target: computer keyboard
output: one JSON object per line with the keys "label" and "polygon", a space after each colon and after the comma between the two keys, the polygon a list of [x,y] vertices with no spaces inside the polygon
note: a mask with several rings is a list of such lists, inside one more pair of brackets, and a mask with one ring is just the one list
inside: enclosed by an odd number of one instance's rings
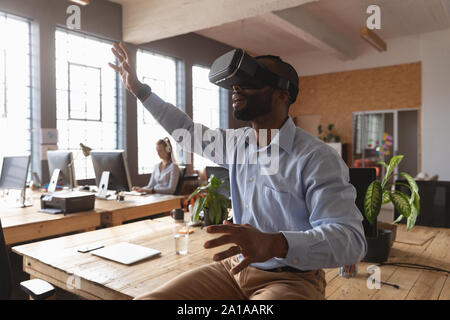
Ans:
{"label": "computer keyboard", "polygon": [[140,196],[145,195],[145,193],[134,191],[126,191],[128,192],[123,192],[124,195],[136,196]]}

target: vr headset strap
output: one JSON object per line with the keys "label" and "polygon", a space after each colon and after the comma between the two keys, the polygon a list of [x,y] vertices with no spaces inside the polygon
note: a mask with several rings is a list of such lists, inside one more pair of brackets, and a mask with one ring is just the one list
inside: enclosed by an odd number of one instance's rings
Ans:
{"label": "vr headset strap", "polygon": [[[288,90],[291,98],[296,97],[298,92],[298,88],[289,81],[289,80],[282,78],[263,67],[259,67],[255,73],[255,77],[263,79],[265,83],[272,85],[272,86],[282,90]],[[293,102],[297,99],[295,99],[291,102]]]}

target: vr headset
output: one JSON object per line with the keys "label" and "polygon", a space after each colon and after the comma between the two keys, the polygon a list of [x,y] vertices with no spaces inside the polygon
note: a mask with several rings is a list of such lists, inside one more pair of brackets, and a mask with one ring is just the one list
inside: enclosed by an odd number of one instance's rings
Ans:
{"label": "vr headset", "polygon": [[296,85],[272,72],[254,58],[249,55],[242,49],[236,49],[226,53],[215,60],[212,65],[209,74],[209,81],[217,85],[226,89],[231,90],[233,86],[238,86],[244,89],[260,89],[268,85],[283,90],[288,90],[291,99],[291,103],[295,102],[299,89]]}

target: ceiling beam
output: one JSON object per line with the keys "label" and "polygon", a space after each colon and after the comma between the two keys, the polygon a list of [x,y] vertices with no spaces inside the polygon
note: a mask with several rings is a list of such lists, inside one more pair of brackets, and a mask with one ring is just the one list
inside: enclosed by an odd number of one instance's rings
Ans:
{"label": "ceiling beam", "polygon": [[350,60],[356,58],[356,52],[354,43],[346,37],[323,22],[313,16],[303,7],[290,8],[291,9],[274,12],[263,15],[262,18],[276,27],[292,34],[306,42],[337,57],[342,60]]}
{"label": "ceiling beam", "polygon": [[111,0],[114,2],[122,4],[123,10],[123,37],[125,41],[136,44],[140,44],[200,30],[268,13],[298,6],[319,0],[213,0],[133,0]]}

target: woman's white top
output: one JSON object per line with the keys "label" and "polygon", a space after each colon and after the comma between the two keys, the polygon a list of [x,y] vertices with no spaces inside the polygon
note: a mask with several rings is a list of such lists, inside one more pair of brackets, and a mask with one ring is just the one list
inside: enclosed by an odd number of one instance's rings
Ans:
{"label": "woman's white top", "polygon": [[157,163],[154,167],[154,169],[148,184],[145,188],[150,189],[152,187],[155,193],[168,194],[174,194],[177,186],[180,175],[180,170],[178,166],[172,162],[166,167],[160,171],[160,163]]}

